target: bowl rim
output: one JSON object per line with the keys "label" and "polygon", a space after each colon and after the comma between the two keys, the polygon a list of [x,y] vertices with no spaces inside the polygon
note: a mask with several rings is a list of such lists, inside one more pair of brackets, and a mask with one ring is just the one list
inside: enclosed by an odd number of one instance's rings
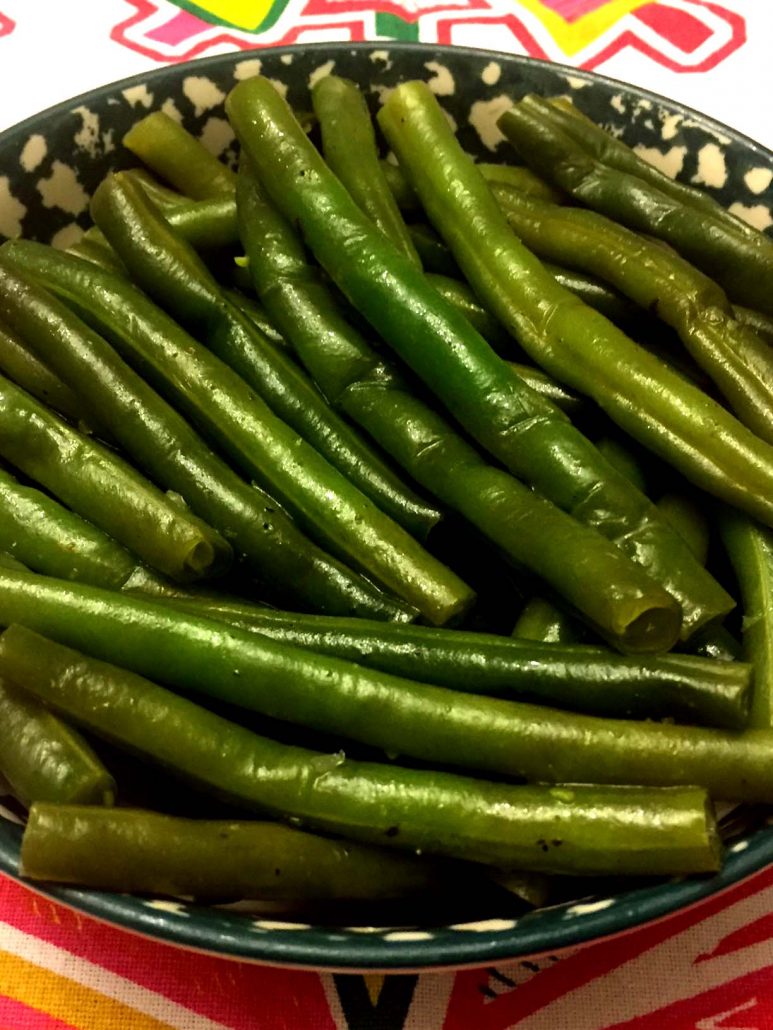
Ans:
{"label": "bowl rim", "polygon": [[[26,888],[111,925],[162,942],[224,958],[300,969],[348,972],[401,972],[474,968],[496,962],[558,952],[629,932],[700,904],[773,863],[773,826],[761,829],[732,845],[720,873],[629,890],[614,897],[568,903],[505,919],[437,928],[438,936],[429,930],[384,928],[329,928],[243,916],[222,910],[163,902],[158,905],[134,896],[33,883],[18,874],[20,827],[0,814],[0,871]],[[364,42],[336,41],[241,50],[153,68],[94,88],[53,105],[0,132],[0,148],[40,128],[41,123],[137,85],[149,85],[194,68],[199,74],[250,59],[249,55],[317,53],[321,56],[344,52],[424,53],[429,61],[451,51],[455,57],[494,61],[528,70],[547,67],[558,75],[603,86],[658,104],[696,122],[699,127],[741,145],[757,159],[773,167],[773,151],[722,122],[684,104],[622,80],[566,65],[506,52],[429,43],[381,40]]]}

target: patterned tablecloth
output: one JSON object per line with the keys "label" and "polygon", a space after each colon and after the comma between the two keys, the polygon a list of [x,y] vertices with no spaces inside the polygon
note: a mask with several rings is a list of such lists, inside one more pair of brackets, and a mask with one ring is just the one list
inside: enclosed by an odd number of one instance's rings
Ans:
{"label": "patterned tablecloth", "polygon": [[[570,1030],[692,1028],[696,1030],[759,1030],[773,1026],[773,870],[768,870],[694,909],[628,935],[562,956],[468,972],[385,977],[326,975],[258,967],[180,951],[135,937],[72,913],[0,877],[0,1030],[141,1030],[172,1027],[182,1030],[307,1028],[493,1030]],[[89,88],[162,64],[221,52],[285,43],[332,40],[399,39],[475,46],[529,54],[603,72],[674,97],[731,124],[772,148],[773,4],[766,0],[298,0],[0,0],[0,128]]]}

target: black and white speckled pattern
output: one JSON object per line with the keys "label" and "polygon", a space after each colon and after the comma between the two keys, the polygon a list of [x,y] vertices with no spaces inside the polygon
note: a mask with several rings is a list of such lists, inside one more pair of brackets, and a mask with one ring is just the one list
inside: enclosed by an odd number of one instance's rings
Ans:
{"label": "black and white speckled pattern", "polygon": [[[668,101],[597,76],[510,55],[416,45],[324,44],[259,51],[259,57],[236,53],[163,69],[94,91],[41,114],[0,135],[0,235],[25,235],[66,246],[88,225],[88,197],[107,171],[134,163],[119,141],[132,124],[151,110],[162,108],[201,138],[212,151],[233,160],[233,136],[222,112],[226,93],[237,80],[261,72],[276,81],[296,108],[309,109],[309,84],[333,71],[366,85],[375,108],[384,91],[407,79],[427,79],[454,121],[467,150],[482,157],[507,159],[507,148],[495,126],[497,115],[526,92],[570,96],[582,111],[617,134],[666,171],[701,185],[763,229],[773,224],[773,154],[731,130]],[[594,897],[526,915],[444,927],[318,927],[299,922],[251,918],[240,913],[199,907],[168,899],[151,900],[66,888],[43,890],[50,896],[116,924],[175,943],[256,961],[344,969],[401,969],[480,964],[567,947],[640,924],[712,894],[773,861],[773,828],[763,828],[734,844],[720,875],[631,890],[613,897]],[[17,876],[20,830],[10,812],[0,809],[0,870]]]}
{"label": "black and white speckled pattern", "polygon": [[26,235],[63,245],[73,242],[88,221],[88,196],[108,170],[133,163],[119,142],[134,121],[159,108],[178,118],[214,152],[233,158],[233,135],[224,117],[223,100],[236,80],[261,72],[277,82],[296,109],[309,109],[309,83],[333,71],[366,85],[375,108],[384,91],[409,78],[427,79],[456,124],[466,149],[481,156],[507,158],[507,146],[496,128],[496,118],[510,103],[528,92],[570,96],[581,110],[616,133],[669,173],[708,188],[718,199],[763,229],[773,223],[773,155],[745,138],[680,106],[610,80],[533,60],[475,50],[404,45],[385,48],[379,44],[321,45],[260,51],[260,57],[238,53],[163,69],[98,90],[45,112],[0,135],[0,234]]}

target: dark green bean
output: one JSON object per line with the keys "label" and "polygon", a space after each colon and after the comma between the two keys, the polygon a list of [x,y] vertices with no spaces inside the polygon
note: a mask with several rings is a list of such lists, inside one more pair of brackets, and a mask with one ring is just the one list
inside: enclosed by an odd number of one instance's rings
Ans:
{"label": "dark green bean", "polygon": [[[581,642],[583,638],[582,628],[572,616],[558,608],[553,602],[541,597],[534,597],[525,605],[514,627],[512,635],[515,639],[552,644],[571,645]],[[601,712],[598,714],[628,714],[625,710],[618,712]],[[593,710],[583,706],[583,710]]]}
{"label": "dark green bean", "polygon": [[113,805],[116,783],[81,735],[41,705],[35,697],[0,679],[0,772],[10,786],[15,796],[26,806],[35,801],[48,801],[64,804],[71,803]]}
{"label": "dark green bean", "polygon": [[327,839],[275,823],[190,819],[127,808],[109,810],[81,805],[55,805],[39,803],[32,806],[21,843],[20,874],[29,879],[68,883],[106,890],[190,896],[200,900],[248,899],[277,900],[360,900],[389,899],[433,890],[433,881],[443,876],[436,863],[410,856],[384,852],[371,847]]}
{"label": "dark green bean", "polygon": [[40,361],[19,336],[11,331],[7,326],[0,324],[0,369],[2,373],[38,400],[72,421],[78,421],[82,416],[82,410],[77,397],[45,364]]}

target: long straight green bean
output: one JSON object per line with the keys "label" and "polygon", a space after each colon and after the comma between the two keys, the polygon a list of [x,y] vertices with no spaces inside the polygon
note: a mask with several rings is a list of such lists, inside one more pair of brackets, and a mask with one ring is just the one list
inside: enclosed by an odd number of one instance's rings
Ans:
{"label": "long straight green bean", "polygon": [[342,841],[331,840],[274,822],[190,819],[127,808],[109,810],[83,805],[55,805],[39,803],[32,805],[22,840],[19,869],[23,877],[116,891],[189,896],[206,902],[236,899],[287,900],[361,900],[392,899],[430,891],[450,882],[437,862]]}
{"label": "long straight green bean", "polygon": [[34,354],[17,335],[4,325],[0,325],[0,371],[28,393],[70,420],[76,421],[82,417],[82,412],[76,395],[43,363]]}
{"label": "long straight green bean", "polygon": [[680,725],[605,719],[517,702],[462,693],[393,676],[343,660],[290,646],[158,603],[24,573],[0,571],[0,625],[19,624],[75,648],[186,692],[199,693],[275,718],[362,742],[393,755],[406,755],[426,761],[541,782],[633,784],[655,786],[699,785],[716,797],[760,802],[773,800],[773,730],[752,730],[745,733]]}
{"label": "long straight green bean", "polygon": [[[665,525],[649,501],[631,487],[553,405],[530,390],[456,311],[448,307],[417,271],[367,221],[323,163],[270,83],[257,77],[239,84],[226,101],[230,119],[271,198],[290,221],[298,224],[308,244],[332,278],[381,335],[433,389],[456,419],[515,474],[525,479],[556,504],[608,536],[664,585],[682,605],[684,635],[732,607],[732,600],[694,561],[682,541]],[[512,288],[523,288],[531,303],[547,318],[548,310],[536,297],[530,279],[514,271]],[[500,254],[500,242],[483,233],[474,248],[487,254]],[[450,172],[447,160],[437,160],[446,142],[421,163]],[[771,485],[770,515],[773,520],[773,448],[769,468],[764,468]],[[514,236],[491,200],[501,221],[505,247]],[[449,127],[438,107],[437,116],[454,141]],[[732,485],[737,482],[738,462],[733,463]],[[548,283],[548,296],[551,280],[531,257]],[[448,190],[459,194],[457,181]],[[462,230],[468,240],[475,234]]]}
{"label": "long straight green bean", "polygon": [[47,703],[82,725],[242,805],[362,841],[509,867],[557,872],[637,872],[649,874],[715,870],[721,855],[714,820],[704,792],[694,788],[667,790],[582,786],[566,788],[502,785],[451,774],[351,761],[342,754],[328,754],[282,745],[248,731],[130,672],[91,659],[18,626],[5,631],[0,639],[0,665]]}

